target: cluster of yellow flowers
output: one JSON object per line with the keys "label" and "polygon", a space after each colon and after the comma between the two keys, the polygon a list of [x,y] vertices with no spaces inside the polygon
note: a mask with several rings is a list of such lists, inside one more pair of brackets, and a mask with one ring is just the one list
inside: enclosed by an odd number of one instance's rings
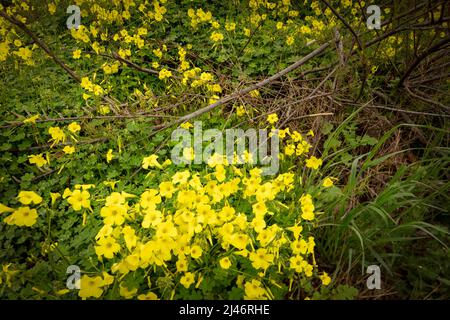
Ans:
{"label": "cluster of yellow flowers", "polygon": [[[115,183],[108,183],[112,190],[104,199],[95,199],[95,203],[103,201],[102,208],[93,208],[90,190],[96,189],[93,184],[75,185],[73,190],[66,188],[62,195],[51,193],[52,205],[59,198],[65,199],[72,209],[83,214],[83,225],[91,226],[88,221],[101,219],[103,224],[95,237],[95,252],[100,262],[112,261],[108,268],[93,276],[83,275],[81,289],[78,293],[81,298],[99,298],[111,284],[117,281],[123,298],[157,299],[159,295],[150,288],[145,292],[139,292],[139,288],[131,287],[121,280],[125,275],[142,269],[170,279],[176,284],[172,291],[172,298],[178,291],[177,284],[187,288],[198,288],[209,276],[204,264],[222,268],[222,272],[235,272],[246,261],[255,269],[255,275],[236,274],[236,285],[244,290],[246,299],[272,299],[271,285],[280,286],[271,277],[271,270],[284,273],[292,284],[295,278],[311,279],[315,275],[326,286],[331,280],[327,273],[318,273],[314,250],[315,242],[311,232],[315,218],[315,207],[312,194],[297,191],[295,174],[291,172],[281,173],[271,178],[262,176],[262,170],[257,167],[245,166],[241,168],[227,162],[226,157],[216,154],[209,159],[205,170],[199,172],[183,169],[170,173],[164,173],[172,164],[169,159],[160,164],[157,155],[151,155],[143,159],[142,165],[143,169],[160,171],[161,181],[150,180],[152,186],[140,194],[114,191]],[[13,209],[1,204],[0,213],[12,212],[3,222],[20,226],[33,226],[38,218],[37,211],[27,206]],[[43,199],[33,191],[21,191],[17,199],[24,205],[41,203]],[[60,131],[55,138],[62,139]],[[77,130],[73,124],[72,129]]]}
{"label": "cluster of yellow flowers", "polygon": [[94,95],[99,96],[103,94],[104,92],[103,88],[99,85],[98,84],[94,84],[90,81],[88,77],[83,77],[81,83],[81,87],[86,90],[90,92],[94,93]]}
{"label": "cluster of yellow flowers", "polygon": [[[72,141],[72,145],[66,145],[62,150],[64,154],[69,155],[75,153],[75,147],[74,145],[77,141],[77,137],[78,133],[81,129],[81,126],[76,122],[71,122],[67,127],[70,137]],[[67,137],[65,132],[59,127],[51,127],[47,130],[51,137],[49,141],[52,142],[51,147],[58,143],[64,143]],[[30,164],[34,164],[39,168],[45,165],[50,165],[50,157],[48,151],[45,158],[43,155],[43,153],[31,155],[28,156]],[[22,121],[25,123],[34,123],[40,115],[36,115]]]}
{"label": "cluster of yellow flowers", "polygon": [[[238,267],[243,259],[249,261],[258,274],[257,278],[237,276],[237,284],[245,290],[245,297],[249,299],[265,299],[274,297],[266,284],[270,278],[269,268],[293,270],[300,276],[309,278],[318,273],[314,255],[314,238],[309,235],[310,226],[307,222],[315,220],[312,194],[303,194],[299,199],[301,212],[294,202],[290,204],[282,203],[282,193],[293,193],[295,177],[293,173],[282,173],[272,179],[264,179],[259,168],[247,169],[228,164],[222,156],[214,155],[209,162],[207,172],[198,172],[186,170],[179,171],[138,195],[123,192],[112,192],[105,199],[99,215],[103,221],[103,225],[96,235],[95,251],[99,260],[114,260],[110,272],[118,277],[113,279],[106,271],[103,276],[83,277],[82,282],[86,284],[79,293],[81,298],[99,297],[107,285],[129,273],[139,269],[152,270],[171,278],[186,288],[197,287],[204,281],[206,274],[200,266],[206,255],[226,272]],[[75,211],[92,210],[89,191],[90,185],[82,185],[73,191],[66,189],[63,196]],[[152,170],[160,170],[170,165],[170,160],[160,164],[155,154],[143,159],[143,167]],[[128,288],[122,282],[120,293],[125,299],[138,295],[138,288]],[[293,215],[295,222],[276,223],[275,215]],[[156,292],[141,293],[138,298],[157,298]],[[329,277],[322,273],[322,284],[329,284]],[[211,257],[213,248],[218,246],[220,250]]]}
{"label": "cluster of yellow flowers", "polygon": [[191,20],[191,26],[195,28],[196,26],[197,28],[198,24],[203,22],[207,22],[211,23],[212,26],[215,22],[212,15],[210,11],[203,11],[203,9],[199,9],[195,10],[193,9],[189,9],[187,13],[189,17]]}

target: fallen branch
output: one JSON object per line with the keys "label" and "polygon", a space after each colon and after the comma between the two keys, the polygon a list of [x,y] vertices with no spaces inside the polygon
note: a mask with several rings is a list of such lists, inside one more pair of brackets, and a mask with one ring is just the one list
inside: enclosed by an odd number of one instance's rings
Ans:
{"label": "fallen branch", "polygon": [[117,52],[112,52],[112,56],[107,56],[110,57],[111,57],[119,61],[124,63],[129,66],[139,71],[146,73],[155,75],[159,75],[159,72],[155,70],[150,69],[143,67],[140,66],[134,63],[133,62],[123,58],[116,53]]}
{"label": "fallen branch", "polygon": [[326,42],[321,46],[293,64],[270,77],[263,80],[255,84],[224,97],[220,99],[214,103],[207,106],[189,114],[181,117],[175,121],[168,124],[156,126],[152,129],[157,130],[165,128],[188,121],[210,111],[219,106],[223,105],[244,95],[252,91],[260,88],[266,85],[296,69],[311,59],[319,55],[324,52],[324,50],[330,46],[330,42]]}

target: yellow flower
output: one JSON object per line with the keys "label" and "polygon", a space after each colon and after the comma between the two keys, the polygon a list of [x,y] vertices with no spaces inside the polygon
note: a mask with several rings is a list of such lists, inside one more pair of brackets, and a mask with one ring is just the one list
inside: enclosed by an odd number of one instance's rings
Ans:
{"label": "yellow flower", "polygon": [[306,254],[308,248],[308,244],[307,243],[304,239],[299,239],[301,240],[295,240],[291,243],[291,247],[293,254]]}
{"label": "yellow flower", "polygon": [[188,178],[189,178],[190,174],[191,173],[187,170],[180,172],[178,172],[172,176],[172,183],[174,184],[178,184],[178,183],[182,185],[186,183]]}
{"label": "yellow flower", "polygon": [[167,181],[165,182],[161,182],[159,186],[159,191],[161,196],[168,198],[172,198],[172,194],[175,192],[175,188],[172,183],[173,182]]}
{"label": "yellow flower", "polygon": [[229,31],[234,31],[236,27],[236,24],[232,22],[226,22],[225,27],[226,30]]}
{"label": "yellow flower", "polygon": [[81,87],[87,90],[92,91],[93,87],[93,85],[91,81],[90,81],[88,77],[83,77],[81,83]]}
{"label": "yellow flower", "polygon": [[0,61],[5,61],[7,58],[9,50],[9,47],[8,42],[4,41],[6,42],[0,42]]}
{"label": "yellow flower", "polygon": [[15,209],[6,206],[0,203],[0,214],[7,212],[13,212],[14,210]]}
{"label": "yellow flower", "polygon": [[42,197],[39,196],[39,195],[32,191],[20,191],[18,195],[18,199],[22,204],[27,205],[31,203],[38,204],[42,202]]}
{"label": "yellow flower", "polygon": [[326,286],[330,284],[331,280],[331,279],[327,273],[325,272],[323,272],[323,274],[319,276],[320,280],[321,280],[323,285]]}
{"label": "yellow flower", "polygon": [[261,282],[257,280],[253,280],[250,282],[246,282],[244,288],[245,286],[245,295],[244,299],[249,300],[264,299],[266,294],[265,290],[262,286]]}
{"label": "yellow flower", "polygon": [[13,53],[20,57],[24,60],[26,61],[31,59],[32,51],[28,48],[21,47],[18,51],[16,51]]}
{"label": "yellow flower", "polygon": [[236,109],[236,113],[238,117],[240,117],[244,115],[245,115],[245,107],[243,106],[238,106]]}
{"label": "yellow flower", "polygon": [[95,246],[95,251],[98,257],[100,258],[103,256],[108,259],[112,259],[116,253],[120,250],[120,246],[113,237],[109,236],[109,237],[100,238],[97,243],[97,246]]}
{"label": "yellow flower", "polygon": [[54,15],[56,11],[56,5],[53,3],[49,3],[48,6],[48,10],[51,15]]}
{"label": "yellow flower", "polygon": [[146,294],[141,294],[137,296],[138,300],[158,300],[158,299],[157,295],[151,292],[150,292]]}
{"label": "yellow flower", "polygon": [[299,225],[294,225],[294,226],[286,228],[286,229],[290,231],[294,234],[294,238],[297,239],[298,239],[300,234],[303,230],[303,227]]}
{"label": "yellow flower", "polygon": [[161,59],[163,54],[162,52],[159,48],[154,50],[153,49],[153,54],[159,58]]}
{"label": "yellow flower", "polygon": [[275,255],[267,253],[267,249],[261,248],[260,248],[255,251],[257,252],[251,252],[249,258],[251,262],[252,260],[252,266],[256,269],[267,269],[273,261]]}
{"label": "yellow flower", "polygon": [[267,214],[267,208],[264,202],[258,202],[254,204],[253,203],[252,208],[254,213],[258,216],[263,216],[266,212]]}
{"label": "yellow flower", "polygon": [[322,164],[322,160],[317,158],[314,156],[313,156],[306,160],[306,167],[311,168],[317,170]]}
{"label": "yellow flower", "polygon": [[48,131],[54,141],[53,145],[54,144],[60,142],[64,142],[66,138],[66,137],[63,131],[58,127],[50,127]]}
{"label": "yellow flower", "polygon": [[289,260],[290,264],[290,268],[295,270],[296,272],[301,273],[308,264],[300,255],[295,255],[297,256],[292,256]]}
{"label": "yellow flower", "polygon": [[136,289],[138,288],[129,289],[122,284],[124,283],[121,283],[119,292],[121,296],[125,298],[126,299],[130,299],[134,296],[135,296],[138,290]]}
{"label": "yellow flower", "polygon": [[63,152],[66,154],[71,154],[75,152],[75,147],[71,146],[66,146],[63,148]]}
{"label": "yellow flower", "polygon": [[84,299],[91,297],[98,298],[102,295],[104,289],[100,288],[104,285],[102,278],[98,276],[94,277],[90,277],[86,275],[83,275],[80,280],[80,289],[78,293],[79,297],[83,298]]}
{"label": "yellow flower", "polygon": [[79,59],[81,56],[81,50],[77,49],[78,50],[74,50],[72,54],[73,58],[75,59]]}
{"label": "yellow flower", "polygon": [[47,164],[47,160],[41,155],[43,154],[39,154],[37,155],[32,155],[28,156],[30,165],[31,164],[36,164],[37,167],[41,167],[46,164]]}
{"label": "yellow flower", "polygon": [[286,44],[289,46],[291,46],[294,42],[294,38],[292,36],[288,36],[286,40]]}
{"label": "yellow flower", "polygon": [[24,120],[23,119],[23,123],[31,123],[35,124],[37,119],[41,116],[38,114],[36,115],[35,115]]}
{"label": "yellow flower", "polygon": [[249,93],[251,97],[256,98],[260,96],[260,92],[256,89],[249,92]]}
{"label": "yellow flower", "polygon": [[181,276],[180,282],[186,289],[190,287],[195,281],[195,277],[193,273],[189,272],[186,272],[182,278]]}
{"label": "yellow flower", "polygon": [[104,93],[103,89],[102,87],[98,85],[94,85],[92,89],[92,91],[94,94],[94,95],[98,96]]}
{"label": "yellow flower", "polygon": [[81,191],[82,190],[74,190],[70,195],[68,199],[68,203],[72,205],[72,208],[76,211],[82,210],[80,209],[82,208],[90,208],[90,199],[89,201],[90,196],[89,192],[85,190]]}
{"label": "yellow flower", "polygon": [[161,203],[161,197],[156,189],[150,189],[142,193],[141,197],[140,204],[142,208],[146,208],[155,209],[157,204]]}
{"label": "yellow flower", "polygon": [[70,132],[75,133],[79,132],[81,130],[81,126],[77,123],[76,122],[72,122],[72,123],[68,125],[68,128]]}
{"label": "yellow flower", "polygon": [[163,80],[172,76],[172,72],[164,68],[160,70],[159,75],[159,79]]}
{"label": "yellow flower", "polygon": [[223,40],[224,38],[223,34],[219,32],[214,31],[211,35],[210,38],[212,41],[217,42]]}
{"label": "yellow flower", "polygon": [[276,123],[279,119],[277,114],[275,113],[271,114],[269,114],[267,118],[267,121],[271,124],[272,124]]}
{"label": "yellow flower", "polygon": [[126,11],[126,10],[122,12],[122,17],[125,19],[129,19],[131,17],[129,11]]}
{"label": "yellow flower", "polygon": [[4,219],[5,222],[10,225],[25,226],[29,227],[35,224],[37,220],[38,216],[36,209],[30,209],[30,208],[26,206],[27,207],[21,207],[15,210],[11,215]]}
{"label": "yellow flower", "polygon": [[221,268],[225,269],[229,269],[232,263],[231,262],[229,258],[227,257],[222,258],[219,262],[221,267]]}
{"label": "yellow flower", "polygon": [[193,126],[190,122],[186,122],[182,124],[181,123],[180,127],[188,130],[188,129],[193,127]]}
{"label": "yellow flower", "polygon": [[122,205],[110,205],[112,206],[107,206],[103,207],[100,211],[100,215],[104,218],[104,224],[111,225],[122,225],[125,219],[124,217],[127,211],[126,208]]}
{"label": "yellow flower", "polygon": [[106,155],[106,157],[107,163],[111,162],[111,161],[113,158],[112,149],[109,149]]}
{"label": "yellow flower", "polygon": [[200,258],[202,254],[202,250],[200,246],[196,245],[195,245],[191,247],[190,254],[192,258],[196,259]]}
{"label": "yellow flower", "polygon": [[327,188],[333,186],[334,182],[333,181],[334,178],[332,178],[328,177],[324,179],[322,186]]}
{"label": "yellow flower", "polygon": [[158,156],[154,154],[147,157],[144,157],[142,164],[142,168],[147,169],[150,167],[156,167],[160,169],[162,169],[162,167],[160,163],[158,161]]}
{"label": "yellow flower", "polygon": [[50,193],[51,197],[51,204],[53,205],[56,201],[57,199],[61,197],[61,194],[59,193],[51,193],[53,192]]}
{"label": "yellow flower", "polygon": [[291,144],[290,144],[286,146],[284,152],[285,155],[290,156],[293,154],[294,154],[295,150],[295,145]]}

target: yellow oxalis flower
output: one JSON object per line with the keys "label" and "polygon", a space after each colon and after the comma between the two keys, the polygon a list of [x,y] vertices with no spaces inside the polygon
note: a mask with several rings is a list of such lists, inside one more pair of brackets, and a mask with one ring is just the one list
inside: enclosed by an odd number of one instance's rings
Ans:
{"label": "yellow oxalis flower", "polygon": [[86,275],[83,275],[80,280],[80,289],[78,293],[79,296],[84,299],[91,297],[98,298],[103,294],[103,290],[102,288],[104,284],[103,280],[102,278],[98,276],[94,277],[90,277]]}
{"label": "yellow oxalis flower", "polygon": [[221,268],[225,269],[229,269],[232,263],[231,262],[229,258],[227,257],[222,258],[219,262],[221,267]]}
{"label": "yellow oxalis flower", "polygon": [[81,130],[81,126],[76,122],[73,122],[68,125],[68,127],[69,131],[73,133],[76,133],[80,131]]}
{"label": "yellow oxalis flower", "polygon": [[195,277],[193,273],[187,271],[183,277],[181,277],[180,282],[186,289],[190,287],[195,281]]}
{"label": "yellow oxalis flower", "polygon": [[35,224],[37,220],[38,216],[37,210],[35,209],[30,209],[30,208],[26,206],[27,207],[21,207],[15,210],[11,215],[4,219],[5,222],[10,225],[25,226],[29,227]]}
{"label": "yellow oxalis flower", "polygon": [[141,294],[137,296],[138,300],[158,300],[158,299],[157,295],[151,292],[150,292],[146,294]]}
{"label": "yellow oxalis flower", "polygon": [[37,119],[41,116],[38,114],[36,115],[35,115],[23,120],[23,123],[31,123],[35,124]]}
{"label": "yellow oxalis flower", "polygon": [[74,190],[70,195],[68,199],[68,203],[72,205],[72,208],[76,211],[80,211],[82,207],[83,208],[90,208],[90,199],[89,201],[90,196],[89,192],[85,190]]}
{"label": "yellow oxalis flower", "polygon": [[327,188],[333,186],[334,182],[333,181],[334,178],[326,177],[328,178],[325,178],[322,184],[322,186]]}
{"label": "yellow oxalis flower", "polygon": [[267,121],[271,124],[272,124],[276,123],[279,119],[277,114],[275,113],[271,114],[269,114],[267,118]]}
{"label": "yellow oxalis flower", "polygon": [[18,201],[25,205],[29,205],[31,203],[38,204],[42,202],[42,197],[33,191],[20,191],[18,195]]}
{"label": "yellow oxalis flower", "polygon": [[75,147],[71,146],[66,146],[63,148],[63,152],[66,154],[71,154],[75,152]]}
{"label": "yellow oxalis flower", "polygon": [[223,34],[219,32],[214,31],[211,35],[210,38],[211,40],[215,42],[222,41],[224,38]]}
{"label": "yellow oxalis flower", "polygon": [[327,273],[326,272],[322,272],[324,273],[320,276],[319,277],[322,282],[323,285],[326,286],[330,284],[331,280],[331,279]]}
{"label": "yellow oxalis flower", "polygon": [[53,145],[59,142],[64,142],[66,138],[66,137],[63,131],[58,127],[50,127],[48,131],[52,138],[50,139],[55,141],[54,142]]}
{"label": "yellow oxalis flower", "polygon": [[47,160],[41,155],[43,154],[39,154],[37,155],[32,155],[28,156],[30,165],[31,164],[36,164],[37,167],[41,167],[47,164]]}
{"label": "yellow oxalis flower", "polygon": [[13,212],[14,210],[15,209],[6,206],[0,203],[0,214],[7,212]]}
{"label": "yellow oxalis flower", "polygon": [[120,246],[117,242],[113,237],[109,236],[109,237],[100,238],[97,243],[95,247],[95,251],[99,258],[103,256],[108,259],[112,259],[116,253],[120,250]]}
{"label": "yellow oxalis flower", "polygon": [[162,168],[160,163],[158,161],[158,156],[156,155],[151,155],[149,156],[144,158],[142,164],[142,168],[147,169],[150,167],[156,167],[161,169]]}
{"label": "yellow oxalis flower", "polygon": [[159,79],[163,80],[167,78],[170,78],[172,76],[172,72],[171,71],[164,68],[160,70],[159,75]]}
{"label": "yellow oxalis flower", "polygon": [[309,169],[310,168],[317,170],[322,164],[322,160],[317,158],[314,156],[313,156],[306,160],[306,165]]}
{"label": "yellow oxalis flower", "polygon": [[78,50],[74,50],[72,54],[72,57],[75,59],[79,59],[81,56],[81,50],[77,49]]}

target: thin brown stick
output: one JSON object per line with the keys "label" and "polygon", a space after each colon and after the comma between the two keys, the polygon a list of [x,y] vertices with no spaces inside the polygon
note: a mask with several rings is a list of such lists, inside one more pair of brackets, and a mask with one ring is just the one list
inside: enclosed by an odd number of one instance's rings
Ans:
{"label": "thin brown stick", "polygon": [[[194,112],[179,118],[179,119],[167,125],[164,127],[169,127],[175,124],[182,123],[190,120],[212,110],[217,107],[240,97],[252,91],[260,88],[283,76],[296,69],[311,59],[323,53],[325,49],[329,47],[330,43],[331,42],[327,42],[312,52],[293,64],[270,77],[263,80],[253,85],[249,86],[234,93],[224,97],[220,99],[214,103],[209,105]],[[158,129],[164,126],[159,126],[154,129]]]}
{"label": "thin brown stick", "polygon": [[116,52],[112,52],[112,56],[107,56],[110,57],[122,62],[135,69],[142,72],[155,75],[159,75],[159,72],[155,70],[150,69],[143,67],[140,66],[130,61],[119,56]]}
{"label": "thin brown stick", "polygon": [[412,96],[427,103],[435,105],[448,110],[450,109],[450,107],[433,100],[423,97],[415,93],[407,86],[405,86],[406,91]]}

